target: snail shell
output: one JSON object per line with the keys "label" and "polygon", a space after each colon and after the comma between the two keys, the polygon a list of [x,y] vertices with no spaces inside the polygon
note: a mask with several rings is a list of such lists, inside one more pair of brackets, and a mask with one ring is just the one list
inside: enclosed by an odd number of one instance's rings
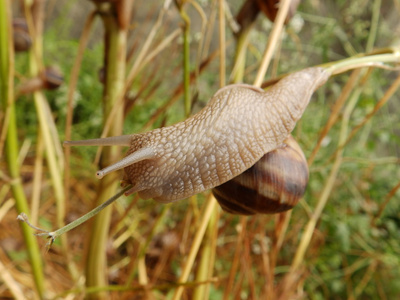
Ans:
{"label": "snail shell", "polygon": [[266,154],[253,166],[241,174],[229,181],[212,189],[213,194],[224,211],[235,214],[246,215],[250,215],[259,213],[264,214],[269,214],[282,212],[293,208],[298,202],[304,194],[309,178],[309,174],[307,162],[303,152],[298,144],[292,136],[289,136],[280,147]]}
{"label": "snail shell", "polygon": [[13,34],[14,50],[17,52],[24,52],[29,50],[32,45],[32,40],[30,36],[27,24],[25,20],[21,18],[15,18],[13,21]]}

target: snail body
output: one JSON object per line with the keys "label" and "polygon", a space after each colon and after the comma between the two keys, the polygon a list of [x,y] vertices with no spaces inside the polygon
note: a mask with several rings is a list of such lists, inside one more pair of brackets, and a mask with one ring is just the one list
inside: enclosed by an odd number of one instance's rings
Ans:
{"label": "snail body", "polygon": [[272,151],[267,153],[253,166],[241,174],[223,184],[212,189],[213,194],[224,211],[235,214],[246,215],[279,213],[293,208],[303,196],[307,186],[309,177],[308,165],[303,151],[293,137],[290,135],[282,144],[282,145]]}
{"label": "snail body", "polygon": [[157,201],[166,203],[185,198],[208,189],[218,186],[235,177],[251,167],[265,154],[279,147],[289,135],[302,115],[314,91],[328,80],[330,74],[324,68],[308,68],[285,77],[266,91],[249,85],[239,84],[226,86],[218,91],[201,111],[184,121],[171,126],[157,129],[145,133],[89,140],[65,142],[66,146],[79,145],[124,145],[130,147],[125,158],[97,172],[97,176],[101,178],[110,172],[125,168],[123,185],[131,184],[132,188],[126,194],[139,192],[139,196],[144,199],[152,198]]}

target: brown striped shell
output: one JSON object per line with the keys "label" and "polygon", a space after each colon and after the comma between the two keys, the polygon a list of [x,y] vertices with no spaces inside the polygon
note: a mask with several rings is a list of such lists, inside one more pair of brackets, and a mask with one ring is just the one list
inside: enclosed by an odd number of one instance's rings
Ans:
{"label": "brown striped shell", "polygon": [[269,214],[282,212],[293,208],[298,202],[305,192],[309,177],[307,161],[300,147],[293,137],[289,136],[284,142],[282,146],[266,154],[252,167],[231,180],[219,186],[215,187],[212,191],[222,208],[227,212],[235,214],[250,215],[259,213],[264,214]]}

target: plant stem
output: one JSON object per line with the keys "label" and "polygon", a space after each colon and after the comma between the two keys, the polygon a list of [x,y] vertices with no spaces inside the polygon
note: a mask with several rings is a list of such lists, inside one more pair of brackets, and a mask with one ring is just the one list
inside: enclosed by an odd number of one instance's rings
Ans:
{"label": "plant stem", "polygon": [[250,26],[239,32],[237,39],[235,53],[234,65],[231,76],[233,84],[234,83],[243,82],[244,73],[246,62],[246,57],[247,49],[249,42],[250,33],[253,27],[254,26]]}
{"label": "plant stem", "polygon": [[[218,230],[219,210],[216,205],[212,213],[211,218],[208,224],[206,233],[202,242],[202,248],[200,257],[200,261],[198,264],[198,268],[195,282],[203,282],[208,280],[212,278],[214,268],[215,256],[217,241]],[[195,288],[192,300],[208,299],[210,298],[209,291],[209,283],[204,285],[200,285]]]}
{"label": "plant stem", "polygon": [[[204,207],[205,207],[204,211],[202,214],[202,219],[200,223],[200,226],[196,232],[191,249],[190,250],[188,257],[185,263],[184,268],[180,277],[177,283],[183,283],[187,282],[188,276],[189,278],[190,271],[193,266],[195,258],[197,254],[202,240],[212,213],[216,206],[216,200],[214,196],[210,195],[207,200]],[[176,290],[172,299],[175,300],[181,299],[181,296],[183,292],[184,286],[179,286]]]}
{"label": "plant stem", "polygon": [[219,0],[219,33],[220,55],[220,64],[219,69],[220,67],[220,86],[221,88],[225,86],[226,82],[226,73],[225,75],[226,69],[226,45],[225,38],[226,40],[225,33],[225,12],[224,7],[225,1],[223,0]]}
{"label": "plant stem", "polygon": [[53,243],[56,238],[80,225],[96,215],[124,194],[128,190],[133,186],[129,185],[123,189],[104,202],[100,205],[96,207],[84,215],[68,224],[60,228],[55,231],[50,232],[37,227],[29,223],[28,218],[25,213],[21,213],[18,218],[20,220],[27,223],[30,227],[41,232],[35,235],[42,236],[46,236],[51,239],[49,246]]}
{"label": "plant stem", "polygon": [[[50,173],[50,177],[55,196],[56,206],[56,226],[60,227],[64,226],[65,208],[65,198],[62,173],[63,175],[64,164],[61,150],[61,155],[58,155],[58,148],[61,144],[55,128],[56,128],[47,99],[42,91],[38,90],[33,93],[33,97],[36,111],[38,118],[39,126],[44,143],[44,148],[46,152],[46,160]],[[32,37],[33,43],[29,53],[29,75],[33,78],[38,77],[44,69],[43,56],[43,33],[44,11],[44,2],[36,0],[34,1],[24,0],[25,15],[30,33]],[[66,257],[68,269],[73,278],[77,278],[78,274],[77,267],[73,264],[68,247],[67,237],[65,234],[61,239],[61,250]]]}
{"label": "plant stem", "polygon": [[371,22],[371,26],[369,32],[369,34],[366,47],[366,51],[369,52],[373,50],[373,47],[376,39],[378,28],[379,22],[379,18],[381,11],[381,0],[374,0],[374,2],[371,8],[372,13]]}
{"label": "plant stem", "polygon": [[183,8],[183,4],[179,5],[179,10],[181,17],[183,21],[183,29],[182,33],[183,37],[183,62],[182,60],[183,68],[183,81],[184,93],[185,115],[187,117],[189,117],[191,112],[191,107],[190,84],[190,19]]}
{"label": "plant stem", "polygon": [[[127,27],[122,28],[118,21],[119,15],[114,12],[119,10],[114,5],[122,5],[122,3],[114,3],[98,4],[97,8],[101,11],[102,18],[105,29],[105,61],[104,65],[106,72],[103,100],[103,107],[104,123],[106,123],[114,106],[123,92],[125,77],[126,61]],[[93,226],[90,234],[86,265],[86,287],[103,286],[107,284],[106,249],[112,209],[109,206],[93,219]],[[104,178],[99,186],[96,205],[100,205],[115,194],[118,184],[118,174],[114,173]],[[123,126],[123,105],[120,105],[114,115],[112,125],[110,126],[109,135],[114,136],[121,135]],[[121,147],[113,146],[104,148],[101,160],[101,168],[114,162],[120,155]],[[92,299],[107,299],[108,297],[106,293],[91,294]]]}
{"label": "plant stem", "polygon": [[266,73],[277,43],[283,28],[285,19],[286,19],[290,6],[291,0],[284,0],[280,1],[278,14],[275,20],[274,25],[269,38],[267,46],[263,55],[263,59],[260,67],[257,74],[254,84],[256,86],[261,86]]}
{"label": "plant stem", "polygon": [[382,54],[371,54],[373,55],[365,54],[362,56],[352,57],[342,60],[322,65],[320,66],[327,68],[328,72],[329,72],[333,75],[343,73],[349,70],[362,67],[370,67],[375,66],[373,67],[389,68],[384,63],[400,63],[400,49],[395,48],[392,53]]}
{"label": "plant stem", "polygon": [[[16,208],[19,213],[23,211],[29,211],[27,200],[25,196],[20,176],[18,160],[18,153],[17,130],[15,107],[12,100],[13,96],[13,80],[14,72],[13,67],[14,57],[14,53],[12,49],[11,18],[11,13],[10,4],[8,0],[0,2],[0,57],[2,61],[0,72],[0,96],[1,106],[9,111],[9,115],[8,124],[5,142],[5,151],[6,161],[11,181],[11,188],[16,204]],[[21,227],[23,234],[26,247],[32,270],[33,277],[39,298],[44,298],[44,278],[41,257],[37,241],[31,233],[27,224],[21,223]]]}

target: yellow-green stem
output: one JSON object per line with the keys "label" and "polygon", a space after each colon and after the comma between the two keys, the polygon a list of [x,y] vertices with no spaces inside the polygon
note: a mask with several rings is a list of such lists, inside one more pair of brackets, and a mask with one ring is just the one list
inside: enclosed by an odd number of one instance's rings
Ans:
{"label": "yellow-green stem", "polygon": [[242,30],[237,38],[235,53],[234,65],[231,76],[231,79],[233,83],[243,82],[244,72],[246,63],[246,59],[247,47],[248,46],[250,33],[253,27],[254,26],[249,26],[244,30]]}
{"label": "yellow-green stem", "polygon": [[[104,90],[103,102],[104,122],[108,119],[109,115],[122,92],[124,87],[126,59],[126,51],[127,29],[120,28],[112,4],[108,3],[104,5],[100,4],[97,7],[102,10],[102,18],[105,29],[105,58],[106,80]],[[94,218],[93,225],[90,235],[86,266],[86,286],[90,287],[107,285],[106,248],[111,217],[112,208],[108,207]],[[111,174],[103,179],[99,185],[96,205],[101,204],[115,194],[118,186],[118,173]],[[108,165],[115,161],[120,157],[121,151],[120,147],[114,146],[104,148],[101,160],[101,167]],[[117,110],[112,123],[109,133],[112,136],[121,135],[123,126],[123,104]],[[106,292],[100,294],[94,294],[89,298],[102,299],[108,299]]]}
{"label": "yellow-green stem", "polygon": [[32,228],[38,231],[37,236],[44,236],[50,239],[48,246],[50,247],[53,242],[57,238],[61,236],[65,233],[77,227],[83,223],[87,221],[99,213],[108,206],[115,201],[120,197],[133,186],[129,185],[123,189],[87,213],[79,218],[56,230],[51,232],[40,228],[30,223],[28,216],[24,213],[20,214],[17,219],[21,221],[25,222]]}
{"label": "yellow-green stem", "polygon": [[[62,175],[64,167],[63,164],[63,157],[57,155],[57,148],[61,144],[57,136],[54,132],[55,125],[48,102],[45,97],[43,91],[39,90],[33,93],[33,97],[38,118],[40,131],[44,141],[45,155],[55,196],[56,204],[56,223],[58,228],[64,226],[65,208],[65,198]],[[44,3],[39,1],[36,2],[25,0],[25,15],[31,36],[33,37],[33,42],[32,47],[29,52],[29,75],[33,78],[38,77],[43,68],[43,41],[42,30],[44,19],[43,15],[44,9]],[[65,235],[60,239],[62,253],[67,257],[67,266],[73,278],[77,277],[77,271],[70,258],[70,254],[67,248],[67,236]],[[35,6],[36,15],[34,20],[32,15],[33,6]]]}
{"label": "yellow-green stem", "polygon": [[369,52],[373,50],[373,48],[376,38],[378,29],[379,21],[379,17],[381,13],[381,0],[374,0],[371,11],[372,13],[370,31],[369,29],[369,34],[366,47],[366,52]]}
{"label": "yellow-green stem", "polygon": [[[5,143],[5,150],[6,162],[11,180],[11,188],[18,213],[29,211],[27,200],[25,196],[20,176],[19,166],[17,157],[18,153],[17,128],[15,107],[13,102],[8,100],[13,98],[13,78],[14,74],[12,66],[13,66],[14,54],[12,49],[11,20],[11,13],[10,4],[8,0],[0,2],[0,56],[2,63],[0,67],[0,105],[9,110],[9,117]],[[31,233],[31,231],[27,224],[20,223],[32,271],[33,278],[39,298],[44,298],[44,277],[41,257],[36,238]]]}
{"label": "yellow-green stem", "polygon": [[[146,64],[150,62],[149,58],[159,51],[154,52],[149,50],[159,29],[163,25],[162,21],[165,14],[169,7],[171,1],[166,0],[157,18],[156,22],[149,33],[139,53],[135,59],[134,63],[127,73],[125,82],[124,87],[120,92],[114,105],[114,106],[109,114],[109,118],[105,123],[102,131],[101,138],[108,136],[110,128],[112,125],[113,121],[116,117],[118,110],[123,104],[124,97],[125,95],[131,87],[134,80],[140,71],[144,68]],[[98,162],[102,148],[100,146],[97,152],[95,161]]]}
{"label": "yellow-green stem", "polygon": [[225,38],[226,40],[225,33],[225,1],[223,0],[219,0],[219,33],[220,55],[220,74],[219,78],[220,80],[220,86],[221,88],[225,86],[226,84],[226,76],[225,72],[226,66],[226,43]]}
{"label": "yellow-green stem", "polygon": [[184,96],[185,116],[188,117],[190,116],[191,108],[190,84],[190,21],[189,17],[184,10],[182,5],[180,8],[180,14],[184,23],[183,24],[183,33],[182,31],[183,37],[183,76]]}
{"label": "yellow-green stem", "polygon": [[400,64],[400,49],[394,48],[391,53],[379,54],[371,54],[373,55],[366,54],[362,54],[355,57],[351,57],[346,59],[322,65],[321,66],[326,68],[333,75],[339,74],[356,68],[365,67],[377,67],[388,68],[383,64],[387,63],[391,63]]}

